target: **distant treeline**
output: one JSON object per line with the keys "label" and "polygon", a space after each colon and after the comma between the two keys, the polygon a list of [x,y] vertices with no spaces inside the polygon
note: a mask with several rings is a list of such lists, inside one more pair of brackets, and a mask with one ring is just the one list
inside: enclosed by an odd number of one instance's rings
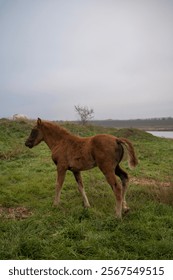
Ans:
{"label": "distant treeline", "polygon": [[141,119],[123,120],[114,120],[110,119],[106,120],[96,120],[90,121],[90,123],[95,125],[107,127],[124,128],[136,128],[144,130],[168,130],[173,131],[173,118],[171,117],[167,118],[159,118]]}

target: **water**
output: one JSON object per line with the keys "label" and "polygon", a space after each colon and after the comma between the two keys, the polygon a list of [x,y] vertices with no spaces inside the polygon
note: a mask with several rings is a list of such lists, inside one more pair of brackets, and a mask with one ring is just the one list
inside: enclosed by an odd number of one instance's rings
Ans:
{"label": "water", "polygon": [[146,131],[149,133],[155,136],[159,137],[168,138],[172,138],[173,140],[173,131]]}

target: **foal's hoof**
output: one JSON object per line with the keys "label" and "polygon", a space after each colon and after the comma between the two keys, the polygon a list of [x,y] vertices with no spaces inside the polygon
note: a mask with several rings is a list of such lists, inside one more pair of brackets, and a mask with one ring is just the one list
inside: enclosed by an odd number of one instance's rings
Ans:
{"label": "foal's hoof", "polygon": [[91,207],[90,204],[86,204],[86,206],[84,203],[84,208],[90,208]]}
{"label": "foal's hoof", "polygon": [[56,202],[55,203],[54,201],[52,206],[54,207],[58,207],[60,205]]}
{"label": "foal's hoof", "polygon": [[120,215],[115,215],[115,217],[117,220],[118,221],[122,221],[122,216]]}
{"label": "foal's hoof", "polygon": [[83,207],[86,208],[90,208],[91,207],[89,202],[83,202]]}
{"label": "foal's hoof", "polygon": [[131,208],[127,207],[123,209],[123,211],[126,215],[130,210],[130,209]]}

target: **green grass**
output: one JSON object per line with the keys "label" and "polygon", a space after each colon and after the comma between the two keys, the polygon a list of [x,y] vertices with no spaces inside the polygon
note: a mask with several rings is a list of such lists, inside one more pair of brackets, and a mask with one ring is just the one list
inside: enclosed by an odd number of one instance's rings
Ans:
{"label": "green grass", "polygon": [[[52,207],[56,174],[56,168],[52,162],[49,149],[43,143],[31,150],[24,146],[24,141],[28,136],[33,123],[31,122],[0,120],[0,259],[79,259],[83,260],[92,259],[173,259],[173,238],[172,234],[173,222],[173,178],[172,174],[173,158],[173,140],[161,139],[136,129],[125,129],[119,130],[108,128],[109,129],[93,126],[83,127],[77,124],[65,123],[65,127],[72,132],[82,136],[87,136],[99,133],[107,133],[128,138],[133,142],[139,158],[139,165],[132,171],[128,169],[126,161],[121,164],[129,173],[131,181],[127,194],[127,200],[131,210],[128,214],[123,216],[122,221],[117,220],[114,215],[115,200],[112,191],[106,182],[102,173],[96,168],[82,173],[87,194],[91,205],[91,209],[84,209],[82,205],[82,199],[77,189],[76,183],[71,173],[67,173],[61,197],[61,202],[58,208]],[[21,208],[27,211],[28,215],[19,217],[9,214]]]}

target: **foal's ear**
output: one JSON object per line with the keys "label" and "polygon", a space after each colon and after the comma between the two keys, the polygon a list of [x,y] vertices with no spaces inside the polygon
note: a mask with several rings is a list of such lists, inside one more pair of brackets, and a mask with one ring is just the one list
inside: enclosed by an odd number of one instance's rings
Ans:
{"label": "foal's ear", "polygon": [[37,119],[37,124],[38,126],[41,125],[41,121],[42,122],[40,118]]}

